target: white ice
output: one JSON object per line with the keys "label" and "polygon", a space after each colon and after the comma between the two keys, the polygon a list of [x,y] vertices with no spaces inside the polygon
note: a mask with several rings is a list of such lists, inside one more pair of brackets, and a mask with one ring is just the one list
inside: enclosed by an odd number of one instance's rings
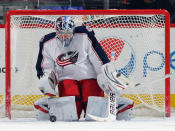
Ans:
{"label": "white ice", "polygon": [[37,121],[34,119],[17,119],[9,120],[6,118],[0,118],[0,131],[48,131],[175,131],[175,115],[172,115],[171,118],[155,117],[157,118],[151,117],[137,117],[130,121],[125,121],[105,122],[89,122],[82,120],[81,120],[77,122],[59,122],[41,121]]}

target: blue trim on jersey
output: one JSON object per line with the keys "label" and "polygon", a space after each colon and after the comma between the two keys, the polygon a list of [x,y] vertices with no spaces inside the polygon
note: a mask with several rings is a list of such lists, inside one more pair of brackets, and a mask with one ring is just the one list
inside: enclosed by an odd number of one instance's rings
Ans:
{"label": "blue trim on jersey", "polygon": [[36,65],[37,75],[38,78],[42,77],[44,73],[43,73],[41,65],[43,58],[42,52],[44,44],[44,43],[48,41],[56,36],[56,32],[52,32],[52,33],[45,35],[43,39],[41,39],[40,43],[40,47],[37,61]]}
{"label": "blue trim on jersey", "polygon": [[79,26],[74,29],[74,33],[86,33],[91,41],[92,41],[92,45],[94,49],[99,57],[103,64],[105,64],[111,61],[109,59],[108,57],[97,40],[95,36],[95,34],[93,30],[92,31],[88,31],[86,27],[87,26]]}

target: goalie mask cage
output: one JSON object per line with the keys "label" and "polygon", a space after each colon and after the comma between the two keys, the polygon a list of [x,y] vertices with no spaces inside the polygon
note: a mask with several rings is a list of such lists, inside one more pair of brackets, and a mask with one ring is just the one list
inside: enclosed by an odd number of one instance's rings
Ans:
{"label": "goalie mask cage", "polygon": [[[165,10],[88,10],[80,10],[82,11],[74,10],[63,11],[47,10],[19,10],[8,12],[6,16],[6,92],[6,96],[1,103],[1,108],[5,102],[5,115],[9,117],[34,117],[33,102],[45,96],[42,95],[37,86],[37,76],[35,67],[39,49],[39,42],[42,37],[47,34],[55,31],[54,27],[54,23],[58,16],[65,15],[71,16],[77,25],[75,26],[84,25],[93,29],[98,40],[109,57],[111,52],[116,52],[115,60],[117,61],[116,66],[117,70],[136,83],[145,82],[149,84],[135,88],[126,90],[122,92],[123,97],[126,97],[134,100],[135,105],[136,115],[166,116],[170,116],[170,78],[164,79],[165,75],[170,73],[170,33],[169,29],[170,23],[170,18],[169,13]],[[159,82],[151,82],[155,80]]]}

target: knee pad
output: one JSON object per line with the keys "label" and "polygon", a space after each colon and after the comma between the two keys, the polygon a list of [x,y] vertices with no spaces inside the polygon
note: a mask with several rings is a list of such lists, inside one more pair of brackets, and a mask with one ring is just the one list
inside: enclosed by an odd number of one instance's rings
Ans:
{"label": "knee pad", "polygon": [[75,96],[70,96],[66,97],[52,98],[48,100],[49,109],[49,113],[50,117],[54,117],[53,116],[56,118],[56,121],[74,121],[78,120],[77,112],[76,107],[75,100]]}
{"label": "knee pad", "polygon": [[116,119],[119,120],[129,120],[133,118],[134,118],[134,102],[133,101],[126,98],[121,97],[119,100],[117,109],[118,109],[117,115]]}

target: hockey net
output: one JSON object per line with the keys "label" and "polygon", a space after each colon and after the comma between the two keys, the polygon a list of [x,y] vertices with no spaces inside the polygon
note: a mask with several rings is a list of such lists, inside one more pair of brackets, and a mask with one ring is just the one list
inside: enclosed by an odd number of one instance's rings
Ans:
{"label": "hockey net", "polygon": [[[170,116],[170,89],[169,78],[164,79],[165,74],[169,74],[169,54],[169,14],[163,10],[114,10],[102,11],[97,11],[9,11],[6,17],[6,37],[7,35],[6,44],[6,98],[4,97],[0,104],[5,107],[6,116],[13,117],[34,117],[33,102],[45,96],[42,95],[37,86],[37,78],[35,66],[36,64],[39,48],[39,42],[42,37],[47,34],[54,31],[54,21],[61,15],[68,15],[72,17],[77,25],[85,25],[93,29],[98,40],[109,57],[111,52],[115,52],[116,54],[115,59],[117,63],[115,68],[124,75],[136,83],[147,82],[148,84],[136,88],[125,90],[122,94],[123,96],[134,100],[135,105],[136,115],[166,116]],[[159,82],[151,82],[155,80]]]}

